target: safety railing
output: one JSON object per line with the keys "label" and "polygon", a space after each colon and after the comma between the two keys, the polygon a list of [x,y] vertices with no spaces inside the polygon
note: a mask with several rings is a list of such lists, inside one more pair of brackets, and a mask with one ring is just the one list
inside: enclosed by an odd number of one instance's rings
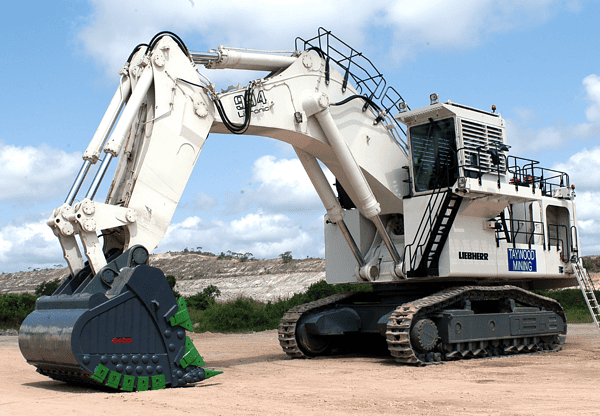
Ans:
{"label": "safety railing", "polygon": [[[569,228],[565,225],[557,224],[553,224],[547,223],[548,231],[548,245],[550,249],[555,247],[557,251],[562,251],[563,260],[570,258],[570,253],[568,250],[572,245],[569,239]],[[563,233],[560,233],[562,229]],[[550,232],[554,230],[554,233]]]}
{"label": "safety railing", "polygon": [[508,171],[511,175],[510,184],[515,186],[516,190],[520,187],[531,187],[533,193],[539,187],[543,196],[553,196],[553,189],[556,189],[570,186],[569,177],[567,173],[553,169],[545,168],[538,166],[539,162],[534,160],[513,156],[508,156]]}
{"label": "safety railing", "polygon": [[[392,87],[387,85],[385,78],[367,57],[334,35],[329,31],[321,27],[318,31],[318,35],[307,40],[297,37],[295,43],[295,50],[312,50],[325,59],[325,83],[330,84],[331,65],[336,65],[344,76],[342,84],[342,92],[346,90],[349,83],[362,95],[378,105],[377,110],[385,114],[396,113],[410,109],[401,95]],[[406,147],[406,133],[403,126],[394,118],[390,117],[393,121],[394,127],[401,131],[404,137],[394,137]],[[367,109],[370,104],[366,101],[362,111]]]}
{"label": "safety railing", "polygon": [[[531,220],[511,219],[496,217],[495,238],[497,247],[499,247],[499,241],[505,241],[515,247],[518,242],[528,244],[530,249],[532,244],[535,244],[535,237],[539,236],[544,243],[544,249],[545,247],[545,237],[543,223]],[[539,225],[542,232],[536,232]],[[507,227],[509,223],[511,227]]]}
{"label": "safety railing", "polygon": [[[508,183],[516,189],[520,187],[530,187],[534,193],[539,187],[543,196],[552,196],[555,189],[569,187],[570,183],[568,173],[538,166],[539,162],[531,159],[502,154],[507,150],[506,146],[500,143],[493,143],[493,145],[481,146],[474,149],[467,146],[462,147],[457,150],[457,157],[461,175],[478,178],[480,186],[485,173],[496,176],[498,189],[502,187],[502,176],[508,174],[510,178]],[[488,167],[481,162],[483,157],[488,157],[492,160]]]}

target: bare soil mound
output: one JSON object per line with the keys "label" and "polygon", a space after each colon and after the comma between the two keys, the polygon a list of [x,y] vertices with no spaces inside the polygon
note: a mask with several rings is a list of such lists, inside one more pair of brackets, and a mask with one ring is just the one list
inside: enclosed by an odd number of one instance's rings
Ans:
{"label": "bare soil mound", "polygon": [[[177,279],[176,289],[184,296],[194,295],[210,285],[218,287],[221,292],[220,301],[229,301],[243,296],[265,302],[288,298],[297,293],[302,293],[312,284],[325,279],[325,259],[294,259],[286,263],[280,259],[258,260],[219,259],[215,256],[208,256],[195,253],[176,253],[151,255],[150,265],[159,268],[167,275],[174,275]],[[67,268],[0,274],[0,293],[33,293],[40,282],[65,278],[69,272]]]}

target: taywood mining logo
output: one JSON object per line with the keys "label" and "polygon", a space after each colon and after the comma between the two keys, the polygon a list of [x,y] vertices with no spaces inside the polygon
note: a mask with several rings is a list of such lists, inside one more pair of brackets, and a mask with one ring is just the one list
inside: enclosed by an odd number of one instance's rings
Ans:
{"label": "taywood mining logo", "polygon": [[508,255],[509,271],[526,272],[536,272],[537,270],[536,251],[532,249],[514,249],[508,248]]}

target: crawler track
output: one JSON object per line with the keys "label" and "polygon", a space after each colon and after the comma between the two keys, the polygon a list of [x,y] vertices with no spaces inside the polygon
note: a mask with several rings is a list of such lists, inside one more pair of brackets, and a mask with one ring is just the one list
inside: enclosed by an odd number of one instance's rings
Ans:
{"label": "crawler track", "polygon": [[[431,295],[398,306],[388,320],[386,336],[389,351],[397,362],[414,365],[426,365],[444,361],[477,357],[484,357],[543,351],[555,351],[561,348],[560,338],[558,334],[546,335],[537,335],[470,342],[461,342],[446,344],[440,342],[432,352],[424,353],[414,349],[410,340],[410,332],[413,325],[419,319],[439,312],[462,301],[471,300],[487,300],[497,298],[511,298],[521,305],[542,308],[556,313],[566,322],[564,311],[558,302],[513,286],[482,287],[476,286],[461,287],[446,289]],[[298,344],[296,337],[297,325],[302,316],[330,309],[342,301],[347,301],[354,297],[360,297],[360,292],[345,292],[292,308],[284,315],[278,329],[278,338],[283,351],[292,358],[303,358],[307,357]]]}
{"label": "crawler track", "polygon": [[299,319],[308,312],[318,312],[329,308],[342,300],[345,300],[358,294],[354,292],[345,292],[337,294],[309,303],[297,306],[289,310],[282,318],[278,330],[278,336],[279,342],[284,352],[289,356],[293,358],[305,358],[307,357],[300,349],[297,343],[296,336],[296,327]]}
{"label": "crawler track", "polygon": [[441,361],[465,358],[491,356],[560,349],[559,336],[533,336],[508,339],[471,342],[463,342],[439,345],[436,350],[426,354],[415,351],[411,344],[410,337],[410,331],[413,324],[420,318],[439,311],[462,300],[482,300],[494,298],[511,298],[522,305],[542,307],[546,310],[555,312],[566,322],[565,314],[559,303],[552,299],[535,294],[513,286],[487,287],[466,286],[457,288],[446,289],[437,293],[397,307],[388,322],[386,336],[389,350],[397,362],[416,365],[424,365]]}

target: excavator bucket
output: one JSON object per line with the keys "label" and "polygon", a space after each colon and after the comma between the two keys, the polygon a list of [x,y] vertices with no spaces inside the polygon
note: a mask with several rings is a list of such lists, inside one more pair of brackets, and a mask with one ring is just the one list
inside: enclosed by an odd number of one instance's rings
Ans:
{"label": "excavator bucket", "polygon": [[[39,298],[35,310],[24,320],[19,333],[19,346],[28,363],[34,365],[39,373],[61,381],[102,385],[127,391],[155,390],[198,382],[221,372],[203,369],[204,362],[190,338],[186,336],[186,330],[192,330],[192,324],[183,297],[176,301],[164,275],[160,270],[144,264],[136,265],[132,257],[125,254],[112,263],[115,267],[107,268],[102,275],[92,276],[88,267],[75,276],[70,276],[53,295]],[[124,257],[129,258],[130,267],[118,268]]]}

